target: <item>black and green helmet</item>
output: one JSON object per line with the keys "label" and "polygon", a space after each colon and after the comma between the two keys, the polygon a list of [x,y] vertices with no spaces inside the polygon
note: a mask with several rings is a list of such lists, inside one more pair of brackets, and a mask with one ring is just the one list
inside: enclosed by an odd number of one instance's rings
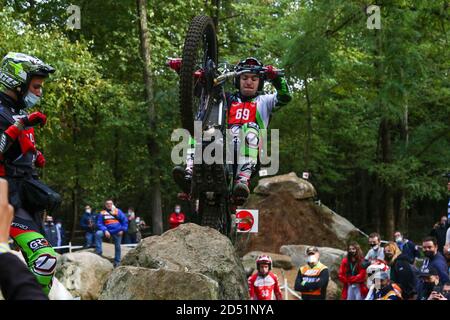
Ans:
{"label": "black and green helmet", "polygon": [[54,68],[35,57],[21,53],[9,52],[2,60],[0,64],[0,85],[3,87],[1,91],[8,89],[15,91],[19,97],[23,96],[27,90],[32,77],[35,76],[48,77],[49,74],[55,72]]}

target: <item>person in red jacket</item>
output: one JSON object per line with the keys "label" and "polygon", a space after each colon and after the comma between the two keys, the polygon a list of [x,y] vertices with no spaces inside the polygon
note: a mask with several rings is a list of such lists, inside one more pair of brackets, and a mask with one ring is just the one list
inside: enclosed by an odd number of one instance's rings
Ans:
{"label": "person in red jacket", "polygon": [[172,229],[178,227],[180,224],[185,222],[185,215],[182,211],[181,213],[181,209],[180,205],[176,205],[175,208],[175,212],[171,213],[169,217],[169,223],[170,229]]}
{"label": "person in red jacket", "polygon": [[249,293],[251,300],[282,300],[282,294],[279,286],[278,277],[274,273],[270,271],[272,268],[272,260],[269,256],[265,255],[261,255],[256,259],[257,272],[250,276],[248,280]]}
{"label": "person in red jacket", "polygon": [[356,242],[351,242],[347,248],[347,257],[344,257],[341,263],[338,276],[339,280],[343,283],[342,300],[363,300],[368,293],[368,289],[366,285],[366,270],[362,267],[362,263],[364,260],[364,256],[360,247]]}

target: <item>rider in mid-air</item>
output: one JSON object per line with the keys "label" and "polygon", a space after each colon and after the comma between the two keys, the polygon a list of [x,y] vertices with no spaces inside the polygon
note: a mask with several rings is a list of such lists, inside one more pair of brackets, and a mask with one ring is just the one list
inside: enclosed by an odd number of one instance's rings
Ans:
{"label": "rider in mid-air", "polygon": [[[250,193],[249,185],[251,177],[255,170],[257,164],[260,145],[260,129],[267,129],[272,112],[285,105],[291,100],[289,89],[285,78],[281,76],[273,66],[268,65],[265,72],[261,71],[263,64],[255,58],[249,57],[239,62],[235,67],[236,72],[245,71],[234,79],[234,85],[238,92],[226,94],[228,127],[231,131],[234,137],[240,136],[241,132],[245,138],[243,143],[234,144],[238,155],[238,165],[233,194],[235,205],[243,205]],[[174,178],[177,183],[185,193],[189,193],[192,176],[192,171],[194,160],[193,140],[191,139],[191,148],[186,161],[186,168],[179,166],[175,167],[173,172]],[[263,90],[265,78],[270,81],[278,92],[274,94],[264,94]]]}

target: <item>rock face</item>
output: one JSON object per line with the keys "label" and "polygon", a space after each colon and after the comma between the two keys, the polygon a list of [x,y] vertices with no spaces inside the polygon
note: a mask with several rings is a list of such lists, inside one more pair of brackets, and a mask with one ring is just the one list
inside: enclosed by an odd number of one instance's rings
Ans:
{"label": "rock face", "polygon": [[256,269],[256,258],[262,254],[269,255],[272,259],[273,264],[273,268],[278,268],[282,269],[287,270],[294,268],[291,257],[286,255],[282,255],[274,253],[270,253],[259,251],[253,251],[248,253],[242,258],[242,262],[247,276],[250,276]]}
{"label": "rock face", "polygon": [[113,265],[107,260],[93,253],[87,252],[74,252],[72,253],[63,254],[58,261],[56,275],[60,281],[73,296],[79,297],[83,300],[97,300],[107,279],[113,270]]}
{"label": "rock face", "polygon": [[357,234],[356,228],[346,219],[334,213],[324,205],[316,203],[313,199],[316,193],[315,189],[308,181],[298,178],[294,172],[290,174],[261,179],[244,207],[248,209],[259,209],[259,227],[258,233],[240,235],[239,247],[239,254],[243,255],[251,251],[260,251],[279,252],[281,246],[285,245],[311,243],[317,246],[345,249],[347,242]]}
{"label": "rock face", "polygon": [[115,269],[108,281],[104,291],[100,297],[100,300],[167,300],[217,300],[219,296],[219,287],[217,282],[199,273],[186,272],[182,271],[174,271],[162,269],[151,269],[139,267],[127,266],[121,266]]}
{"label": "rock face", "polygon": [[[318,247],[320,255],[320,261],[329,268],[330,272],[330,276],[333,281],[337,281],[337,276],[339,269],[340,264],[345,254],[345,251],[339,249],[326,247]],[[280,250],[281,253],[291,257],[292,261],[296,268],[306,264],[306,256],[305,254],[306,248],[311,245],[287,245],[281,247]]]}
{"label": "rock face", "polygon": [[254,190],[255,193],[260,195],[267,196],[271,194],[282,193],[288,192],[297,200],[307,199],[315,197],[317,193],[314,187],[311,183],[306,180],[300,178],[293,172],[283,175],[276,176],[259,180],[258,185]]}
{"label": "rock face", "polygon": [[329,214],[332,220],[331,227],[337,237],[345,243],[351,236],[359,234],[356,227],[349,221],[345,218],[335,213],[326,206],[322,204],[319,207],[325,214]]}
{"label": "rock face", "polygon": [[[153,287],[152,292],[145,297],[152,297],[157,296],[156,292],[165,292],[167,283],[171,283],[174,290],[185,291],[185,281],[191,281],[189,291],[199,291],[209,287],[207,296],[222,299],[234,299],[239,300],[248,299],[248,292],[247,281],[243,265],[238,257],[230,240],[215,230],[207,227],[202,227],[191,223],[187,223],[166,232],[160,236],[154,236],[143,239],[137,247],[129,252],[122,260],[121,266],[132,266],[141,268],[171,271],[171,273],[164,273],[168,280],[173,278],[172,282],[160,282],[155,275],[155,270],[145,276],[148,281],[147,286]],[[109,280],[102,296],[109,299],[121,298],[120,295],[114,296],[106,291],[119,292],[114,287],[114,283],[121,283],[116,279],[128,277],[115,273]],[[216,283],[218,287],[216,296],[212,289],[212,283],[205,280],[199,280],[199,287],[195,286],[193,279],[202,279],[198,274],[205,276]],[[174,280],[183,278],[188,276],[188,280]],[[144,273],[141,269],[133,272]],[[131,271],[126,269],[123,273]],[[175,297],[167,297],[174,300]],[[160,297],[165,296],[161,293]]]}

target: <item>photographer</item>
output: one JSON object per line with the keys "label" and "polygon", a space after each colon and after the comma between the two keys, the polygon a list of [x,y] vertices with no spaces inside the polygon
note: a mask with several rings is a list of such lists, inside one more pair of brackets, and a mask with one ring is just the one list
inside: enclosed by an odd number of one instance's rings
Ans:
{"label": "photographer", "polygon": [[10,226],[13,219],[14,212],[13,208],[9,203],[7,198],[8,192],[8,184],[6,180],[0,178],[0,286],[2,293],[6,300],[48,300],[41,287],[36,280],[36,279],[29,271],[22,261],[13,254],[9,252],[8,238],[10,230]]}

